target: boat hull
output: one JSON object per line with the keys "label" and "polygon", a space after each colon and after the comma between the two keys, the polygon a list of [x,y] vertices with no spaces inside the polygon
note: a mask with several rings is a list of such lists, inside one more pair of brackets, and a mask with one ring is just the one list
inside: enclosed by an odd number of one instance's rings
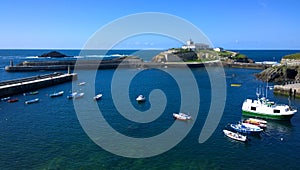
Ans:
{"label": "boat hull", "polygon": [[242,114],[246,116],[255,117],[263,118],[267,119],[282,120],[289,120],[295,115],[293,114],[287,115],[283,115],[277,114],[279,115],[270,114],[266,114],[257,112],[253,112],[244,110],[242,110]]}
{"label": "boat hull", "polygon": [[247,141],[247,137],[237,133],[231,131],[225,130],[223,130],[223,133],[228,137],[235,140],[245,142]]}

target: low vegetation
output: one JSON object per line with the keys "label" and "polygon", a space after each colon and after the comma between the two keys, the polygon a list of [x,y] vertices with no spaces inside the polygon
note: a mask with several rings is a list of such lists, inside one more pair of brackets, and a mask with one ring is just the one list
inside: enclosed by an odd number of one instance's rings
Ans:
{"label": "low vegetation", "polygon": [[300,58],[300,53],[294,53],[296,54],[292,54],[284,56],[283,59],[295,59],[299,60]]}

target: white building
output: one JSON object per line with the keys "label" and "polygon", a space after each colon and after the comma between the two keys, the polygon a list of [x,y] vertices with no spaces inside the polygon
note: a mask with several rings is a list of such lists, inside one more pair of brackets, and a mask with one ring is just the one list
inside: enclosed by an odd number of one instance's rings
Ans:
{"label": "white building", "polygon": [[217,52],[221,52],[225,50],[224,49],[220,47],[215,48],[213,50]]}
{"label": "white building", "polygon": [[190,49],[194,51],[199,50],[205,50],[209,49],[209,45],[208,44],[200,43],[194,43],[191,39],[187,41],[185,46],[184,44],[182,47],[182,49]]}

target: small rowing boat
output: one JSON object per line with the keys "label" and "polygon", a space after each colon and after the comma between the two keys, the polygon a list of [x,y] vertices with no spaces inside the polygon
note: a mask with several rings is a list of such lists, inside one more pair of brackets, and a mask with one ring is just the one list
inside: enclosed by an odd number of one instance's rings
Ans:
{"label": "small rowing boat", "polygon": [[238,133],[227,130],[223,130],[223,133],[228,137],[232,139],[244,142],[247,140],[247,137],[242,135]]}

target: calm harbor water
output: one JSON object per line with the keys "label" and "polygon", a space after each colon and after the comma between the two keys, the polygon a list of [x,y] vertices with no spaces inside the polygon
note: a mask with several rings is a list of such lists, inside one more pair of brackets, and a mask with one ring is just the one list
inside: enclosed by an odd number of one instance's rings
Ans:
{"label": "calm harbor water", "polygon": [[[225,74],[227,93],[225,108],[221,121],[211,137],[201,145],[198,140],[209,110],[211,101],[215,96],[211,96],[210,81],[205,68],[193,68],[192,72],[199,86],[200,104],[199,113],[197,119],[192,119],[195,123],[188,135],[176,146],[167,152],[153,157],[136,159],[118,156],[106,151],[94,143],[83,130],[80,124],[75,111],[73,101],[66,98],[66,94],[72,90],[72,83],[66,83],[38,90],[39,94],[35,96],[23,96],[22,94],[13,96],[19,98],[19,102],[13,103],[0,102],[0,169],[7,169],[264,169],[300,169],[300,117],[298,112],[290,122],[268,121],[268,128],[259,136],[249,136],[250,140],[246,143],[237,142],[225,137],[222,131],[228,123],[234,123],[242,119],[241,110],[242,101],[247,98],[255,98],[256,88],[267,84],[257,80],[253,75],[261,70],[225,68]],[[152,107],[148,99],[144,104],[136,104],[135,97],[141,93],[147,95],[154,89],[160,89],[164,92],[167,99],[167,105],[162,115],[156,120],[150,123],[137,123],[129,121],[120,115],[115,106],[111,92],[111,83],[115,70],[99,70],[95,79],[95,91],[103,93],[103,98],[97,103],[103,115],[109,124],[120,133],[135,137],[150,137],[162,133],[175,122],[171,114],[178,109],[181,103],[179,88],[174,79],[162,70],[154,69],[143,70],[127,69],[121,69],[124,78],[133,72],[140,72],[131,82],[128,93],[132,106],[141,111],[146,111]],[[0,81],[11,79],[49,73],[44,71],[38,72],[9,73],[4,71],[4,66],[8,64],[10,59],[14,59],[15,63],[26,60],[36,60],[32,56],[40,55],[44,50],[19,50],[9,52],[0,50]],[[294,53],[295,51],[250,51],[240,51],[257,61],[270,61],[277,60],[285,54]],[[288,103],[288,99],[283,96],[274,96],[270,89],[268,95],[271,100],[280,103]],[[64,97],[50,98],[48,94],[65,90]],[[24,100],[40,97],[40,102],[29,105],[24,104]],[[81,86],[80,90],[84,92],[91,88],[93,82],[87,82],[86,86]],[[64,51],[69,55],[79,55],[78,50]],[[295,107],[300,108],[300,100],[296,99],[291,101]],[[124,51],[115,51],[111,54],[125,54],[134,52]],[[231,87],[230,83],[241,83],[241,87]],[[80,100],[88,102],[95,102],[85,96]],[[89,75],[89,70],[81,72],[82,75]],[[116,86],[121,88],[124,84],[120,81]],[[79,76],[77,83],[86,80]],[[190,122],[181,122],[183,126],[188,126]],[[93,110],[87,109],[86,114],[92,114]],[[148,60],[153,53],[146,55]],[[180,68],[173,70],[180,73]],[[160,143],[165,141],[156,141]]]}

